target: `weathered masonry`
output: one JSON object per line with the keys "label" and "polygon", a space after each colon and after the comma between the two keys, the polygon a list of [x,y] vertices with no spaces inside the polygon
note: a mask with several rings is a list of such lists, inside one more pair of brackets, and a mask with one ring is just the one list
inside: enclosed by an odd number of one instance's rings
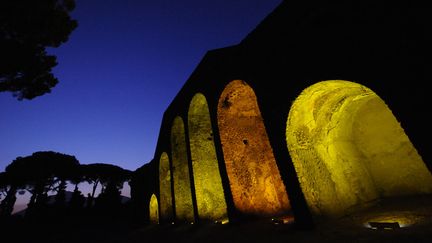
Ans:
{"label": "weathered masonry", "polygon": [[284,1],[261,24],[236,46],[209,51],[205,56],[164,113],[153,162],[158,169],[151,204],[153,221],[163,223],[226,222],[237,219],[289,217],[299,224],[307,225],[312,223],[314,217],[335,217],[349,213],[376,199],[411,195],[432,194],[431,156],[430,141],[429,90],[426,86],[432,77],[429,71],[430,66],[432,20],[425,6],[394,3],[386,4],[375,1],[312,1]]}

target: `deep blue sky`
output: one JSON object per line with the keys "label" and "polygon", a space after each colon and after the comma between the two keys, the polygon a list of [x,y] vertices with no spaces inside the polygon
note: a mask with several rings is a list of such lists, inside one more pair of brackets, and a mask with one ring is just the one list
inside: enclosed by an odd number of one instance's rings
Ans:
{"label": "deep blue sky", "polygon": [[56,49],[50,51],[58,57],[58,65],[53,72],[61,81],[50,93],[30,101],[18,101],[9,93],[0,93],[0,171],[4,171],[6,165],[19,156],[26,156],[37,151],[54,151],[74,155],[82,164],[95,163],[111,163],[127,169],[134,170],[152,160],[163,113],[206,52],[210,50],[237,44],[263,20],[283,0],[102,0],[76,0],[77,6],[72,15],[79,23],[78,28],[72,33],[68,42]]}

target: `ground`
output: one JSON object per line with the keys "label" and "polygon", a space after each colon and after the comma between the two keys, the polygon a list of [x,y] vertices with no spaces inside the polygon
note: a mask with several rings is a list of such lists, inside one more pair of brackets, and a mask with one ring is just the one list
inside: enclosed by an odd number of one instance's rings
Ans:
{"label": "ground", "polygon": [[[2,234],[1,243],[8,243],[70,243],[74,242],[85,243],[132,243],[155,242],[202,242],[206,243],[219,242],[330,242],[432,242],[432,195],[423,197],[408,197],[401,199],[382,201],[370,208],[341,218],[329,220],[317,220],[316,228],[309,230],[300,230],[293,224],[276,224],[270,220],[264,220],[223,224],[165,225],[148,225],[129,224],[125,222],[109,223],[105,222],[83,222],[66,225],[58,224],[43,225],[25,224],[21,222],[13,222],[0,228]],[[403,227],[391,230],[382,229],[382,230],[365,227],[371,221],[380,222],[396,221]]]}

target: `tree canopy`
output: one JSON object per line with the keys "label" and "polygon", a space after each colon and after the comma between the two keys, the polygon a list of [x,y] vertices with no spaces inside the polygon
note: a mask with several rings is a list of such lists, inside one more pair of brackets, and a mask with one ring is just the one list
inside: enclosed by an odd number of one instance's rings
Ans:
{"label": "tree canopy", "polygon": [[0,200],[1,200],[3,196],[7,195],[7,190],[9,185],[9,181],[8,174],[5,172],[0,172]]}
{"label": "tree canopy", "polygon": [[35,182],[41,180],[46,180],[51,177],[56,177],[62,179],[69,176],[72,170],[79,165],[79,161],[73,156],[56,152],[50,151],[42,151],[40,152],[36,152],[29,156],[16,158],[13,162],[6,167],[6,172],[23,180],[26,180],[26,182]]}
{"label": "tree canopy", "polygon": [[104,188],[110,183],[112,183],[118,187],[122,187],[124,181],[128,180],[130,176],[131,172],[120,167],[115,165],[110,164],[98,163],[93,163],[95,164],[82,165],[83,172],[85,180],[89,183],[93,183],[93,188],[91,196],[93,199],[95,192],[96,188],[100,182]]}
{"label": "tree canopy", "polygon": [[46,48],[51,47],[58,47],[67,41],[71,32],[77,27],[77,21],[72,19],[69,14],[75,7],[75,0],[1,0],[0,5],[0,92],[10,91],[18,100],[27,99],[31,99],[49,92],[58,83],[58,79],[52,74],[52,68],[57,65],[56,56],[48,54]]}
{"label": "tree canopy", "polygon": [[0,205],[0,217],[11,215],[16,199],[16,193],[25,190],[31,193],[31,196],[26,214],[31,213],[32,217],[39,214],[49,203],[48,198],[48,192],[56,192],[54,201],[57,208],[65,207],[66,203],[66,191],[67,183],[72,183],[75,187],[71,203],[76,209],[81,207],[84,203],[84,197],[78,189],[78,184],[84,181],[93,184],[92,193],[87,199],[87,204],[92,208],[95,201],[95,190],[98,185],[102,185],[102,191],[99,197],[98,203],[102,207],[108,208],[113,205],[119,206],[121,203],[120,191],[125,181],[129,181],[132,172],[115,165],[102,163],[88,164],[80,164],[78,160],[74,156],[51,151],[40,151],[24,157],[18,157],[7,166],[5,172],[0,172],[0,199],[2,199]]}
{"label": "tree canopy", "polygon": [[[74,168],[79,166],[79,161],[73,156],[51,151],[43,151],[39,152],[36,152],[29,156],[16,158],[13,162],[6,167],[6,173],[10,174],[11,184],[16,186],[26,188],[32,195],[29,204],[30,207],[36,203],[44,203],[43,201],[49,191],[55,190],[59,192],[65,188],[66,182],[72,175]],[[54,188],[57,183],[59,188],[59,189]]]}

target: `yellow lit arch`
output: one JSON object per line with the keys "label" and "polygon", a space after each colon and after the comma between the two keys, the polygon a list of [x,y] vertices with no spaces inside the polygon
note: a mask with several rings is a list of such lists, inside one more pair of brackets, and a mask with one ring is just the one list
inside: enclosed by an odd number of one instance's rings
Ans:
{"label": "yellow lit arch", "polygon": [[181,222],[193,222],[194,218],[193,205],[188,162],[184,125],[183,121],[180,117],[176,117],[173,123],[171,133],[171,145],[172,153],[173,173],[175,208],[176,219]]}
{"label": "yellow lit arch", "polygon": [[220,176],[218,163],[216,155],[214,142],[208,106],[206,99],[202,94],[198,93],[193,98],[190,104],[188,115],[188,121],[189,135],[193,173],[197,204],[199,218],[204,220],[221,221],[227,219],[227,208],[222,185],[222,181]]}
{"label": "yellow lit arch", "polygon": [[159,175],[160,197],[160,202],[161,218],[165,221],[172,220],[173,216],[172,196],[171,187],[171,173],[169,160],[168,156],[165,152],[161,154],[159,165]]}
{"label": "yellow lit arch", "polygon": [[150,222],[154,224],[158,224],[159,222],[159,211],[157,198],[155,194],[152,194],[149,205],[149,210]]}
{"label": "yellow lit arch", "polygon": [[235,80],[228,84],[219,98],[217,114],[223,153],[233,199],[235,206],[240,212],[251,215],[266,216],[281,215],[290,211],[290,205],[284,184],[281,179],[280,175],[266,131],[257,102],[255,94],[251,87],[241,80]]}
{"label": "yellow lit arch", "polygon": [[358,205],[381,197],[428,193],[432,193],[432,177],[416,150],[387,105],[372,91],[364,86],[353,82],[335,80],[321,82],[313,85],[304,90],[295,101],[292,106],[288,118],[286,132],[287,145],[304,194],[311,211],[316,215],[337,216],[348,212]]}

